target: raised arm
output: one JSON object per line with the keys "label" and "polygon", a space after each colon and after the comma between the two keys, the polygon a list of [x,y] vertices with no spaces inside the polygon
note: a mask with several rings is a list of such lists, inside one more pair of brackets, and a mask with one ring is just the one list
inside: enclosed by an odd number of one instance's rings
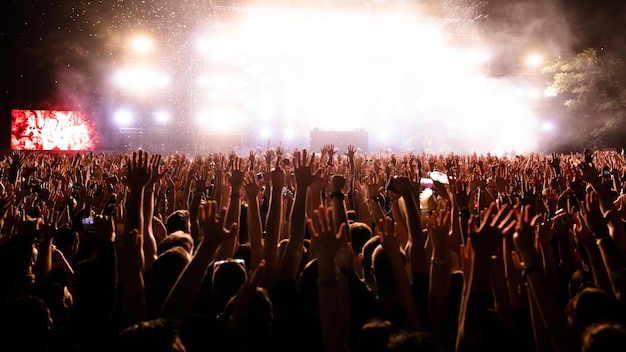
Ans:
{"label": "raised arm", "polygon": [[314,174],[312,169],[315,153],[309,159],[306,150],[298,151],[297,149],[294,153],[294,173],[296,184],[295,196],[294,203],[292,207],[290,227],[288,244],[280,264],[279,279],[287,279],[296,280],[303,252],[303,248],[305,236],[306,216],[306,200],[308,187],[321,175],[321,170],[317,170]]}
{"label": "raised arm", "polygon": [[203,235],[203,240],[199,245],[192,259],[187,265],[170,291],[163,305],[160,316],[183,320],[191,311],[194,303],[200,291],[204,276],[208,267],[213,260],[214,254],[219,246],[233,236],[238,225],[234,221],[227,230],[224,226],[226,217],[227,208],[217,209],[217,202],[213,201],[209,201],[202,208],[200,212],[200,220],[202,225]]}
{"label": "raised arm", "polygon": [[279,268],[278,245],[278,241],[281,231],[283,223],[283,207],[282,192],[285,182],[285,173],[280,165],[280,155],[276,161],[275,169],[270,172],[271,188],[269,202],[269,208],[266,223],[266,232],[263,250],[263,257],[266,262],[266,273],[264,286],[267,287],[266,283],[271,282],[275,279]]}
{"label": "raised arm", "polygon": [[149,183],[152,171],[149,166],[149,154],[141,150],[138,152],[133,152],[132,157],[127,158],[127,165],[126,176],[129,192],[124,213],[124,228],[127,232],[135,228],[142,236],[144,229],[143,200],[145,186]]}
{"label": "raised arm", "polygon": [[262,197],[261,188],[263,181],[257,179],[254,171],[248,171],[244,176],[243,188],[248,207],[246,217],[247,215],[247,225],[248,237],[250,244],[250,268],[256,268],[262,260],[263,248],[263,241],[262,239],[263,231],[260,212],[259,197]]}
{"label": "raised arm", "polygon": [[350,342],[349,315],[341,314],[342,310],[346,311],[346,307],[340,307],[340,302],[349,304],[349,300],[344,300],[339,297],[348,295],[347,286],[338,284],[337,274],[338,270],[335,264],[342,242],[347,243],[348,239],[348,228],[346,223],[340,224],[338,233],[334,230],[335,222],[332,210],[320,207],[314,211],[313,218],[308,220],[309,229],[316,243],[316,252],[319,274],[318,287],[320,318],[322,341],[326,351],[349,351]]}

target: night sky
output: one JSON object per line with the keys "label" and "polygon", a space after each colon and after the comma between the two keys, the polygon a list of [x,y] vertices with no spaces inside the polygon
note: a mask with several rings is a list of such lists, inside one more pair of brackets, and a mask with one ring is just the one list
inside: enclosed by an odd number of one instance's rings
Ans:
{"label": "night sky", "polygon": [[[96,109],[105,104],[101,97],[106,96],[98,83],[108,67],[104,64],[115,60],[117,52],[116,40],[132,28],[149,27],[157,34],[167,33],[165,38],[175,44],[187,31],[193,30],[194,23],[188,19],[205,10],[209,17],[208,1],[174,0],[149,1],[129,0],[100,0],[82,1],[60,0],[6,0],[0,2],[2,21],[0,29],[0,40],[3,56],[3,72],[0,78],[0,104],[2,116],[0,120],[0,134],[8,130],[11,108],[45,108]],[[626,54],[626,2],[618,0],[491,0],[487,9],[491,18],[501,18],[510,24],[510,28],[523,30],[533,22],[533,35],[546,35],[542,30],[551,28],[550,24],[566,27],[567,39],[565,45],[574,51],[594,46]]]}

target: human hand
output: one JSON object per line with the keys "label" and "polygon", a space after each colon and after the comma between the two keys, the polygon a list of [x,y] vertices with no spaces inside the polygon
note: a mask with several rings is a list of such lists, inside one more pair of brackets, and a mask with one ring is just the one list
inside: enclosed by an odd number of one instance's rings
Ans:
{"label": "human hand", "polygon": [[247,171],[244,175],[243,187],[245,196],[248,202],[253,202],[261,197],[262,197],[261,189],[264,182],[263,179],[257,180],[256,174],[252,171]]}
{"label": "human hand", "polygon": [[480,222],[480,226],[477,225],[478,219],[475,215],[471,215],[468,227],[469,235],[472,241],[472,245],[473,251],[476,255],[480,255],[486,257],[491,257],[497,248],[502,245],[502,237],[515,226],[515,220],[512,208],[508,205],[503,205],[498,211],[496,202],[492,202],[485,212]]}
{"label": "human hand", "polygon": [[353,163],[354,161],[354,157],[356,153],[356,149],[354,145],[349,145],[345,154],[347,156],[348,156],[350,162]]}
{"label": "human hand", "polygon": [[347,241],[348,235],[348,230],[346,222],[341,224],[337,233],[334,232],[335,225],[335,221],[332,208],[326,208],[322,206],[315,210],[312,218],[307,219],[307,222],[311,237],[315,244],[314,247],[319,260],[334,261],[340,249],[342,242]]}
{"label": "human hand", "polygon": [[313,153],[307,163],[307,152],[304,148],[301,153],[299,150],[294,151],[294,174],[296,182],[297,189],[303,192],[306,192],[306,190],[321,174],[321,169],[319,169],[313,174],[313,165],[314,161],[315,153]]}
{"label": "human hand", "polygon": [[573,220],[574,225],[573,226],[574,234],[579,241],[586,247],[591,246],[595,246],[596,242],[595,238],[591,230],[584,220],[583,217],[582,210],[581,210],[574,213]]}
{"label": "human hand", "polygon": [[536,230],[542,216],[538,215],[532,216],[530,210],[530,206],[526,206],[522,208],[516,207],[514,209],[517,220],[516,221],[516,229],[513,237],[515,246],[524,264],[525,270],[535,269],[537,265],[541,265],[539,257],[539,252],[536,234]]}
{"label": "human hand", "polygon": [[158,183],[165,174],[165,170],[162,170],[161,166],[162,156],[161,154],[153,154],[150,158],[148,165],[150,172],[150,180],[148,184],[149,185],[153,184]]}
{"label": "human hand", "polygon": [[226,206],[221,208],[218,215],[218,206],[216,201],[209,201],[202,205],[201,206],[199,220],[204,234],[203,241],[204,243],[206,241],[209,246],[213,248],[217,248],[222,243],[226,241],[234,235],[239,225],[235,222],[229,225],[229,229],[225,228],[226,224],[225,225],[227,210]]}
{"label": "human hand", "polygon": [[607,226],[607,222],[604,218],[601,211],[599,197],[597,192],[593,191],[586,194],[585,199],[581,204],[580,215],[585,224],[591,231],[594,236],[601,237],[608,235],[609,231]]}
{"label": "human hand", "polygon": [[428,216],[426,221],[426,225],[431,242],[435,250],[441,249],[443,253],[443,251],[449,251],[449,244],[448,240],[450,236],[451,229],[450,224],[450,211],[439,212],[435,210],[432,211],[430,216]]}
{"label": "human hand", "polygon": [[149,157],[148,153],[143,151],[144,150],[139,150],[139,153],[133,152],[132,157],[127,158],[126,179],[129,187],[136,188],[143,188],[151,181],[152,171],[149,167]]}
{"label": "human hand", "polygon": [[237,158],[231,159],[231,169],[229,181],[233,191],[238,191],[241,187],[243,183],[244,179],[244,173],[242,167],[242,162],[241,158],[235,157]]}

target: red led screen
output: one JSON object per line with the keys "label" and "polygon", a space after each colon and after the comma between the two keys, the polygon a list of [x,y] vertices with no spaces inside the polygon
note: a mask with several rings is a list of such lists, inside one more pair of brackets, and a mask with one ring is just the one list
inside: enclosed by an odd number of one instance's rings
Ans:
{"label": "red led screen", "polygon": [[90,150],[94,148],[95,135],[93,123],[81,112],[71,111],[45,110],[24,110],[14,109],[12,113],[11,136],[11,150]]}

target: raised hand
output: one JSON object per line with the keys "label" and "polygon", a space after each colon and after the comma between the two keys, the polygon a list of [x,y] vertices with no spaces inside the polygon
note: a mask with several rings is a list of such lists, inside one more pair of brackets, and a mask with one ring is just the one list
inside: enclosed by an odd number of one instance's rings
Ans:
{"label": "raised hand", "polygon": [[474,253],[490,257],[502,243],[502,238],[515,224],[512,207],[506,205],[502,206],[500,210],[498,211],[496,202],[492,202],[485,212],[479,226],[477,224],[478,220],[477,216],[471,216],[468,228]]}
{"label": "raised hand", "polygon": [[581,202],[580,216],[586,225],[590,230],[594,236],[599,237],[608,236],[609,232],[606,221],[603,216],[602,212],[600,208],[599,199],[597,192],[593,191],[586,194],[584,202]]}
{"label": "raised hand", "polygon": [[541,265],[538,250],[536,238],[536,230],[542,217],[539,215],[532,216],[528,205],[522,208],[514,207],[515,214],[517,218],[516,223],[516,229],[513,237],[515,246],[524,264],[525,271],[526,270],[536,269],[537,265]]}
{"label": "raised hand", "polygon": [[244,179],[244,173],[242,167],[242,162],[241,158],[236,157],[236,158],[231,159],[231,169],[229,181],[233,191],[239,191],[243,183]]}
{"label": "raised hand", "polygon": [[313,174],[313,166],[315,155],[315,153],[313,153],[308,161],[306,149],[303,149],[301,153],[299,150],[294,151],[294,174],[296,182],[297,190],[304,192],[306,192],[306,190],[321,174],[321,169],[319,169]]}
{"label": "raised hand", "polygon": [[200,221],[204,235],[203,242],[206,242],[211,248],[217,248],[222,243],[229,239],[236,231],[238,224],[236,223],[230,224],[228,229],[225,228],[225,224],[227,209],[228,208],[224,207],[218,211],[217,201],[207,201],[202,207],[200,211]]}
{"label": "raised hand", "polygon": [[263,179],[258,180],[254,171],[249,171],[244,174],[244,178],[243,185],[244,193],[248,202],[252,202],[259,197],[262,196],[261,189],[264,182]]}
{"label": "raised hand", "polygon": [[307,219],[308,228],[311,233],[312,240],[315,241],[315,248],[317,256],[320,260],[334,260],[339,251],[340,248],[343,241],[347,241],[348,233],[347,224],[343,223],[341,224],[337,233],[335,231],[335,223],[332,208],[326,208],[322,206],[315,210],[312,218]]}
{"label": "raised hand", "polygon": [[132,157],[128,158],[127,162],[126,179],[129,187],[134,188],[142,188],[146,186],[150,181],[152,176],[152,169],[149,168],[149,156],[147,152],[140,150],[139,153],[133,152]]}

